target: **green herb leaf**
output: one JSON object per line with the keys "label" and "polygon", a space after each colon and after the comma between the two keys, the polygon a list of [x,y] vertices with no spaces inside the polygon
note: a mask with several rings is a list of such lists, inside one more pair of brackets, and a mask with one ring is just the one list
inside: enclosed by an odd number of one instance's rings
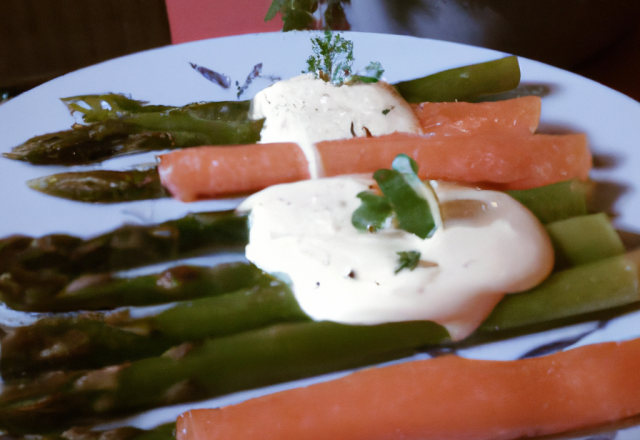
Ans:
{"label": "green herb leaf", "polygon": [[351,74],[352,64],[354,59],[353,54],[353,42],[344,39],[338,34],[332,34],[330,30],[325,30],[323,37],[312,38],[312,48],[313,54],[307,61],[308,68],[307,72],[313,74],[318,78],[336,85],[342,85]]}
{"label": "green herb leaf", "polygon": [[401,252],[396,252],[399,257],[399,264],[395,271],[396,274],[400,272],[401,270],[406,269],[413,271],[417,266],[419,264],[421,253],[417,251],[405,251]]}
{"label": "green herb leaf", "polygon": [[357,229],[372,232],[384,228],[393,214],[393,209],[387,197],[378,195],[368,191],[363,191],[356,195],[362,202],[360,206],[356,209],[352,215],[352,223]]}
{"label": "green herb leaf", "polygon": [[432,235],[437,226],[441,224],[440,214],[436,195],[429,183],[421,181],[417,174],[418,170],[417,163],[407,155],[401,154],[396,157],[392,164],[392,170],[382,169],[375,172],[373,176],[384,194],[388,199],[396,215],[399,228],[416,235],[424,239]]}
{"label": "green herb leaf", "polygon": [[384,72],[384,70],[379,62],[371,62],[363,71],[359,71],[355,74],[349,77],[347,81],[351,84],[356,83],[374,83],[380,81]]}

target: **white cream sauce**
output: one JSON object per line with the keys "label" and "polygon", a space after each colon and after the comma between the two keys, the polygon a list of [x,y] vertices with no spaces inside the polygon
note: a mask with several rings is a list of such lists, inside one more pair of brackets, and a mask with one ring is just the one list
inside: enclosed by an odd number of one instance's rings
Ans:
{"label": "white cream sauce", "polygon": [[[247,258],[267,272],[287,274],[292,283],[292,288],[303,310],[314,319],[353,324],[370,324],[414,320],[432,320],[446,327],[455,341],[466,337],[482,322],[505,293],[523,291],[540,283],[551,271],[554,259],[549,238],[535,217],[524,207],[504,193],[479,190],[453,184],[438,183],[435,189],[441,203],[445,225],[426,241],[404,231],[391,228],[372,233],[359,231],[351,224],[351,214],[361,204],[356,194],[369,188],[375,182],[367,177],[352,176],[307,181],[270,187],[246,200],[239,209],[251,211],[250,242],[246,249]],[[413,271],[405,269],[396,274],[400,251],[417,251],[421,253],[421,262]]]}
{"label": "white cream sauce", "polygon": [[410,106],[397,92],[392,86],[384,82],[337,86],[315,78],[310,73],[287,80],[280,81],[258,93],[252,100],[249,117],[253,119],[266,118],[261,134],[261,143],[280,142],[295,142],[300,145],[310,165],[310,174],[313,179],[322,175],[321,165],[313,144],[325,140],[345,139],[355,136],[366,136],[368,132],[375,136],[397,132],[421,133],[420,123]]}

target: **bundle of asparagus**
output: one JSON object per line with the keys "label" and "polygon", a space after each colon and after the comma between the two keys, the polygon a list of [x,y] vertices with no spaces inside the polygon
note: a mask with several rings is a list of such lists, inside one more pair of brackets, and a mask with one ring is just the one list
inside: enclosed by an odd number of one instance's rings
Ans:
{"label": "bundle of asparagus", "polygon": [[195,103],[180,107],[150,105],[116,94],[69,97],[62,99],[72,113],[77,112],[82,113],[85,124],[76,124],[69,130],[36,136],[3,156],[12,159],[25,161],[39,165],[79,165],[103,161],[109,158],[139,152],[180,148],[203,145],[224,145],[254,143],[259,141],[263,120],[251,121],[247,116],[249,101]]}
{"label": "bundle of asparagus", "polygon": [[[246,218],[232,213],[208,213],[149,227],[126,227],[93,239],[53,236],[36,239],[13,237],[0,241],[1,295],[21,310],[66,311],[63,315],[44,316],[31,325],[5,329],[0,362],[4,382],[0,396],[0,428],[15,434],[58,433],[73,426],[90,424],[169,404],[179,403],[403,357],[429,347],[452,348],[446,329],[432,322],[403,322],[369,326],[361,326],[312,321],[300,309],[287,285],[247,263],[226,264],[214,268],[176,267],[160,273],[122,280],[107,272],[198,252],[212,252],[247,243]],[[635,308],[640,300],[637,287],[639,253],[625,253],[605,216],[584,215],[584,186],[568,183],[513,193],[545,222],[559,249],[568,254],[569,263],[542,284],[529,292],[505,298],[474,336],[461,343],[470,344],[584,319],[597,312]],[[583,231],[582,236],[599,242],[589,251],[579,251],[588,261],[572,260],[574,244],[563,231]],[[22,270],[42,279],[62,279],[58,293],[50,286],[25,285],[15,274]],[[168,304],[157,314],[141,316],[122,306]],[[148,240],[170,240],[143,253],[139,246],[149,246]],[[134,259],[112,258],[123,251],[140,254]],[[17,290],[24,295],[11,296]]]}
{"label": "bundle of asparagus", "polygon": [[[180,107],[151,105],[116,94],[76,96],[62,99],[72,113],[81,113],[85,125],[77,124],[70,130],[35,137],[5,154],[7,158],[26,161],[39,165],[77,165],[97,162],[121,155],[153,150],[161,150],[206,145],[234,145],[258,142],[263,122],[248,119],[249,101],[196,103]],[[31,180],[27,183],[32,189],[54,196],[83,202],[111,203],[168,197],[168,192],[162,187],[156,168],[113,171],[97,170],[60,173]],[[512,56],[488,62],[458,68],[395,84],[397,91],[410,102],[472,101],[487,95],[510,91],[519,85],[520,71],[517,58]]]}

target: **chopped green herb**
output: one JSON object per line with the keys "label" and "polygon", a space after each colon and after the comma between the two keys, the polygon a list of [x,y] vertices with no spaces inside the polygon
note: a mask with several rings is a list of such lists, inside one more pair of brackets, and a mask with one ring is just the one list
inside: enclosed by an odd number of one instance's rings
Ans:
{"label": "chopped green herb", "polygon": [[313,55],[307,61],[308,69],[305,73],[313,73],[315,77],[338,86],[345,84],[351,85],[359,83],[371,83],[378,82],[381,78],[384,70],[379,62],[372,62],[362,71],[351,74],[354,59],[353,54],[353,43],[328,30],[325,30],[323,37],[311,38]]}
{"label": "chopped green herb", "polygon": [[332,34],[330,30],[325,30],[323,37],[312,38],[312,47],[313,55],[307,60],[308,72],[325,81],[333,83],[335,85],[342,85],[351,74],[352,64],[354,59],[353,54],[353,42],[344,39],[338,34]]}
{"label": "chopped green herb", "polygon": [[424,239],[432,235],[436,228],[441,222],[437,198],[429,182],[422,182],[417,174],[418,167],[415,161],[406,155],[401,154],[394,159],[391,170],[387,169],[378,170],[373,176],[380,187],[382,192],[388,199],[396,215],[399,228],[412,233]]}
{"label": "chopped green herb", "polygon": [[348,81],[350,84],[357,83],[374,83],[380,81],[384,72],[384,70],[379,62],[371,62],[363,71],[359,71],[355,74],[349,77]]}
{"label": "chopped green herb", "polygon": [[413,271],[417,266],[419,264],[421,253],[417,251],[405,251],[401,252],[396,252],[399,257],[399,264],[395,271],[396,274],[400,272],[401,270],[406,269]]}
{"label": "chopped green herb", "polygon": [[393,108],[394,107],[390,107],[392,108],[384,109],[382,112],[383,115],[387,115]]}
{"label": "chopped green herb", "polygon": [[358,229],[373,232],[383,228],[389,224],[393,213],[393,210],[387,197],[374,194],[368,191],[362,191],[357,196],[362,202],[360,206],[354,212],[352,216],[352,224]]}
{"label": "chopped green herb", "polygon": [[422,182],[417,174],[418,170],[417,163],[406,155],[400,154],[393,161],[391,170],[387,169],[378,170],[373,176],[384,195],[377,195],[369,191],[360,192],[357,196],[362,202],[352,215],[352,223],[357,229],[372,232],[389,226],[393,220],[398,228],[414,234],[423,239],[431,236],[437,227],[443,225],[437,197],[429,182]]}

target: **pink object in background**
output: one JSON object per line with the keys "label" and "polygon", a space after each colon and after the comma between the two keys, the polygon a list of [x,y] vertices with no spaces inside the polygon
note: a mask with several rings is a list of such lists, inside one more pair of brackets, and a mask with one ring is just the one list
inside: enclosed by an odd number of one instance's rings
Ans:
{"label": "pink object in background", "polygon": [[191,41],[231,35],[277,31],[282,29],[282,20],[278,16],[265,24],[264,19],[272,0],[166,0],[166,4],[171,32],[172,42],[176,44]]}

